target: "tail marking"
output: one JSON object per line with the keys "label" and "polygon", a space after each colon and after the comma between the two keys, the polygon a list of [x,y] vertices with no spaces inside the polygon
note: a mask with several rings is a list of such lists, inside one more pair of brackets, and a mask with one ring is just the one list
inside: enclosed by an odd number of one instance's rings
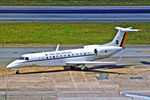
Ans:
{"label": "tail marking", "polygon": [[125,32],[124,36],[123,37],[122,41],[120,45],[120,47],[124,47],[127,36],[128,32]]}

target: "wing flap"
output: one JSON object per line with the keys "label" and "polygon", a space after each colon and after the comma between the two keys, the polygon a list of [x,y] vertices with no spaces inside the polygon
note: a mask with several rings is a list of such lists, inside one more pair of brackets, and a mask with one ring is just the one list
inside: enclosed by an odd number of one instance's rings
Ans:
{"label": "wing flap", "polygon": [[116,62],[104,62],[92,61],[69,61],[71,62],[66,62],[66,64],[116,64]]}

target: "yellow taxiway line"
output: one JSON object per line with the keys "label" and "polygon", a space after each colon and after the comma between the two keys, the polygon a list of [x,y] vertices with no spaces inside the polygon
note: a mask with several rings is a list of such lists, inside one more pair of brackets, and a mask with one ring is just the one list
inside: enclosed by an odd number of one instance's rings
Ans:
{"label": "yellow taxiway line", "polygon": [[140,51],[143,52],[150,52],[150,51]]}

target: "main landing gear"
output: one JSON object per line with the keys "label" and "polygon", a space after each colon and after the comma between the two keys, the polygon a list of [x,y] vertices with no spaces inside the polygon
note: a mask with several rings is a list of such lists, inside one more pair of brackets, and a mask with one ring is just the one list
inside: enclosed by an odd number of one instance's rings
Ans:
{"label": "main landing gear", "polygon": [[88,70],[87,66],[83,65],[81,68],[81,70],[86,71]]}
{"label": "main landing gear", "polygon": [[76,66],[64,66],[64,68],[69,68],[71,70],[78,70],[87,71],[88,69],[88,67],[84,65],[80,65]]}

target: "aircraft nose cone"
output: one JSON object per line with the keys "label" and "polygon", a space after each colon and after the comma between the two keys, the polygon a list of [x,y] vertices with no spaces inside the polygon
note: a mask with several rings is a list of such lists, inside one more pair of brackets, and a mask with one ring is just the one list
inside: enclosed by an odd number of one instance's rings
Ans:
{"label": "aircraft nose cone", "polygon": [[17,60],[15,61],[14,61],[6,66],[6,68],[10,68],[15,67],[19,65],[20,65],[21,62]]}
{"label": "aircraft nose cone", "polygon": [[11,63],[5,67],[7,68],[11,68],[17,66],[15,64]]}
{"label": "aircraft nose cone", "polygon": [[10,64],[5,67],[7,68],[11,68],[11,64]]}

